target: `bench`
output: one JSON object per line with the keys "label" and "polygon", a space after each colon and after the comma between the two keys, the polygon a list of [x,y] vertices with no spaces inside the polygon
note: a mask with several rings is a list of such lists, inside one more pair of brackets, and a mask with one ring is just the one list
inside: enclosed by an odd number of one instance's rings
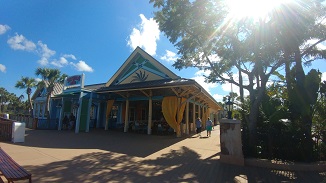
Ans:
{"label": "bench", "polygon": [[13,182],[19,180],[23,180],[28,179],[30,183],[33,181],[31,180],[32,174],[28,172],[21,166],[17,163],[1,148],[0,149],[0,172],[8,181],[9,182]]}

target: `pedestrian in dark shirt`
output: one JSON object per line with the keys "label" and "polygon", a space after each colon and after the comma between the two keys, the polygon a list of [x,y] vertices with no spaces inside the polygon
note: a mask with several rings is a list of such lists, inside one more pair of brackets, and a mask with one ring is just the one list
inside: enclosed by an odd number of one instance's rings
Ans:
{"label": "pedestrian in dark shirt", "polygon": [[201,137],[201,120],[199,117],[197,118],[195,124],[196,122],[196,131],[199,137]]}

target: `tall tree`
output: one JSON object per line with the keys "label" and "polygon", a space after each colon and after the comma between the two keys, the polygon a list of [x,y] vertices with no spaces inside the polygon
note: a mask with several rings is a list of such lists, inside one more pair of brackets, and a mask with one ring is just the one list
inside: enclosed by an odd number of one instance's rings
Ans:
{"label": "tall tree", "polygon": [[47,92],[46,105],[45,111],[47,116],[48,122],[50,121],[50,110],[49,112],[50,106],[50,101],[52,93],[54,89],[55,83],[63,83],[66,76],[68,75],[64,74],[61,74],[60,70],[56,69],[46,68],[37,68],[35,72],[36,75],[42,77],[42,81],[40,82],[39,83],[38,87],[45,87]]}
{"label": "tall tree", "polygon": [[[284,5],[284,8],[293,8],[288,12],[298,12],[295,14],[289,14],[288,17],[295,21],[297,17],[305,17],[305,13],[313,11],[315,12],[310,14],[310,20],[315,20],[315,24],[309,23],[293,24],[290,30],[286,28],[286,21],[282,30],[278,30],[279,25],[283,14],[276,9],[267,16],[256,20],[247,17],[242,19],[236,20],[230,18],[227,6],[225,6],[227,1],[203,0],[197,0],[193,1],[185,0],[180,1],[168,0],[150,0],[158,10],[155,14],[155,18],[158,22],[161,30],[177,48],[180,57],[173,65],[176,69],[181,69],[189,67],[195,67],[201,70],[209,70],[210,74],[206,78],[208,82],[216,82],[221,83],[228,82],[240,87],[240,97],[243,98],[243,89],[249,90],[250,106],[247,120],[249,121],[249,142],[251,154],[255,154],[256,150],[256,130],[259,111],[266,88],[267,83],[271,75],[289,60],[293,52],[282,49],[285,44],[286,36],[279,36],[285,33],[291,34],[292,30],[299,30],[304,29],[307,31],[298,32],[298,36],[303,36],[318,39],[316,43],[302,51],[297,63],[302,67],[301,60],[310,50],[309,56],[313,54],[320,57],[324,52],[316,49],[316,45],[325,39],[325,25],[318,23],[318,20],[325,15],[324,7],[319,0],[300,0],[291,3],[298,3],[301,6]],[[297,45],[300,46],[307,44],[308,39],[300,39]],[[235,79],[234,74],[237,70],[239,79]],[[243,81],[244,77],[248,78],[247,85]],[[312,26],[310,31],[308,31],[308,26]],[[309,5],[305,7],[305,2]],[[311,61],[317,58],[313,57]]]}
{"label": "tall tree", "polygon": [[26,93],[28,97],[29,106],[29,110],[30,114],[33,114],[33,105],[31,99],[32,88],[36,86],[37,85],[37,81],[33,78],[25,77],[21,77],[21,80],[17,81],[16,85],[14,86],[17,88],[22,89],[26,89]]}
{"label": "tall tree", "polygon": [[312,0],[303,0],[282,5],[277,11],[272,14],[271,22],[273,26],[274,33],[273,34],[277,39],[283,54],[285,65],[286,79],[290,105],[291,120],[301,122],[303,131],[305,138],[302,143],[303,143],[302,150],[307,160],[311,160],[313,151],[312,136],[312,129],[313,110],[312,106],[317,102],[317,92],[319,87],[320,79],[318,71],[312,70],[306,75],[304,71],[304,65],[310,65],[314,60],[321,59],[326,59],[326,49],[319,47],[320,43],[326,42],[326,25],[325,21],[326,17],[326,10],[325,3],[321,3],[324,1]]}

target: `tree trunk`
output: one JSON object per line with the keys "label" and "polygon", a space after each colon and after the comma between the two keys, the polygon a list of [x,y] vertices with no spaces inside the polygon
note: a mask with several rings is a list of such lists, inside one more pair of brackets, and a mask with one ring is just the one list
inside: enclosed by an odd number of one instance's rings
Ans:
{"label": "tree trunk", "polygon": [[[303,146],[302,146],[304,154],[305,160],[308,161],[312,161],[313,157],[313,151],[312,134],[311,130],[312,126],[312,117],[311,113],[310,103],[306,100],[305,99],[302,103],[303,106],[300,107],[302,111],[301,112],[302,118],[301,116],[302,124],[302,125],[304,129],[305,137],[303,141]],[[295,67],[296,71],[295,74],[296,81],[296,85],[298,88],[297,93],[298,91],[298,96],[307,99],[308,95],[306,90],[310,89],[305,87],[305,80],[306,76],[303,69],[302,64],[300,52],[299,47],[295,53],[295,60],[296,64]],[[308,112],[306,109],[310,109]]]}
{"label": "tree trunk", "polygon": [[32,119],[33,117],[33,106],[30,95],[29,93],[28,95],[29,109],[31,111],[29,111],[31,115]]}
{"label": "tree trunk", "polygon": [[267,78],[261,77],[261,81],[260,86],[262,86],[255,91],[252,86],[250,93],[250,100],[251,106],[250,104],[249,123],[249,151],[250,155],[255,156],[257,155],[257,125],[259,113],[259,108],[261,104],[266,88]]}

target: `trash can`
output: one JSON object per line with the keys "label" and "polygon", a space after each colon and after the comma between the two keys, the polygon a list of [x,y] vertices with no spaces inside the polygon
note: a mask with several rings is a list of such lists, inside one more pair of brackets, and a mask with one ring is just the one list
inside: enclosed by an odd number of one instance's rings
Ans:
{"label": "trash can", "polygon": [[12,141],[13,143],[20,142],[24,142],[25,136],[25,126],[26,126],[24,122],[13,122],[12,131]]}

